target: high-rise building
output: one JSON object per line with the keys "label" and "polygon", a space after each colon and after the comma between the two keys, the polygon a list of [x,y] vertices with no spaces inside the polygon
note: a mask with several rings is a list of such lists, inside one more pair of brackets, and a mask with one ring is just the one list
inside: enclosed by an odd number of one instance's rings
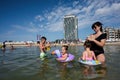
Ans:
{"label": "high-rise building", "polygon": [[120,29],[118,28],[119,29],[115,28],[113,28],[107,27],[102,30],[106,33],[107,33],[107,40],[110,41],[120,41]]}
{"label": "high-rise building", "polygon": [[76,16],[74,15],[68,15],[64,16],[64,32],[65,40],[78,40],[78,20]]}

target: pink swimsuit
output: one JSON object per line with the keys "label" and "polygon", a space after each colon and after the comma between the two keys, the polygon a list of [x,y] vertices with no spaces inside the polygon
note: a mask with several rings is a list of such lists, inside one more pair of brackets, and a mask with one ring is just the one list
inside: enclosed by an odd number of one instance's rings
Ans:
{"label": "pink swimsuit", "polygon": [[85,59],[88,60],[93,60],[93,56],[94,54],[95,53],[91,52],[92,53],[92,57],[88,57],[88,55],[86,53]]}

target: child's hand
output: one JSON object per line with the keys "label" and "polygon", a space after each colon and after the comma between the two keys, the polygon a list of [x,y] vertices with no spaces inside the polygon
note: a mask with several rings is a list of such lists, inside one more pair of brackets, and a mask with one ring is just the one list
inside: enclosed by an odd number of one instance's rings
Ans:
{"label": "child's hand", "polygon": [[83,58],[81,57],[79,57],[79,60],[83,60]]}
{"label": "child's hand", "polygon": [[54,55],[55,53],[55,51],[52,51],[51,54]]}
{"label": "child's hand", "polygon": [[79,60],[81,60],[81,57],[79,57]]}

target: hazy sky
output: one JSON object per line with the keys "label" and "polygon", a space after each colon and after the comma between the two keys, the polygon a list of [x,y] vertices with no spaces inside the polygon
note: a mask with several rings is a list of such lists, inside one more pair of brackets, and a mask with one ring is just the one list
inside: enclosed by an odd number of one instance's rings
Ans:
{"label": "hazy sky", "polygon": [[93,33],[93,31],[91,28],[91,26],[94,22],[99,21],[103,23],[103,27],[107,27],[108,26],[118,28],[120,28],[120,0],[0,0],[0,41],[10,40],[17,41],[21,41],[32,40],[36,41],[37,40],[36,35],[39,34],[43,36],[46,36],[49,41],[53,41],[57,39],[62,39],[64,38],[63,23],[63,19],[64,15],[74,14],[75,15],[78,17],[79,37],[80,39],[84,39],[89,35]]}

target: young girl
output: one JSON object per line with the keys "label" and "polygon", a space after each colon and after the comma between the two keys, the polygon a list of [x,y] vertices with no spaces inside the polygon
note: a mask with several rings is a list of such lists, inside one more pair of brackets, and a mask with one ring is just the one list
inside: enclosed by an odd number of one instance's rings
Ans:
{"label": "young girl", "polygon": [[68,49],[68,46],[64,45],[63,47],[62,45],[62,54],[60,58],[57,58],[58,61],[62,61],[66,60],[68,56],[68,51],[67,53]]}
{"label": "young girl", "polygon": [[82,55],[82,60],[89,60],[87,61],[92,60],[96,60],[96,58],[94,52],[90,50],[91,46],[91,44],[87,39],[87,42],[86,40],[84,44],[85,50]]}

